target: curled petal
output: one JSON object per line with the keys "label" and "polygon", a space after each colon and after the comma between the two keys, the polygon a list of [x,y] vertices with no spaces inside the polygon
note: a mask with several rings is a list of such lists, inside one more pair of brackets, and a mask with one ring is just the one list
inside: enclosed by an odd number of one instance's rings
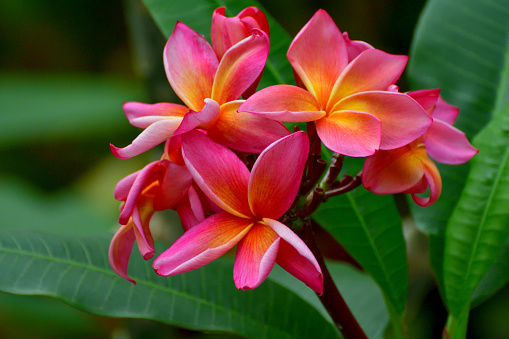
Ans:
{"label": "curled petal", "polygon": [[208,218],[187,231],[169,248],[154,260],[153,265],[154,270],[160,275],[165,276],[170,276],[190,271],[203,266],[218,258],[229,250],[239,242],[251,228],[253,222],[249,219],[239,218],[223,211]]}
{"label": "curled petal", "polygon": [[214,78],[218,65],[218,60],[213,49],[208,43],[203,36],[199,34],[181,22],[177,23],[165,47],[163,55],[163,59],[167,77],[171,86],[179,98],[192,110],[197,112],[202,109],[204,100],[211,97],[212,89]]}
{"label": "curled petal", "polygon": [[363,112],[349,111],[341,111],[334,113],[327,117],[321,119],[316,122],[317,133],[324,145],[333,151],[344,155],[358,157],[371,155],[380,148],[380,143],[382,130],[380,121],[375,116]]}
{"label": "curled petal", "polygon": [[246,25],[251,31],[254,27],[263,31],[269,36],[270,36],[269,24],[265,15],[261,10],[256,7],[252,6],[246,8],[239,13],[238,16],[244,25]]}
{"label": "curled petal", "polygon": [[205,219],[205,215],[202,204],[200,200],[199,196],[193,186],[190,186],[186,194],[177,205],[176,209],[178,213],[184,230],[186,231],[192,227],[193,227]]}
{"label": "curled petal", "polygon": [[211,38],[213,49],[214,49],[219,60],[223,57],[224,53],[234,44],[242,40],[250,35],[250,29],[244,25],[238,16],[227,18],[225,15],[225,7],[220,7],[213,12],[211,30]]}
{"label": "curled petal", "polygon": [[187,167],[197,184],[206,195],[215,203],[224,210],[234,215],[241,217],[250,217],[252,214],[250,210],[247,197],[249,177],[249,171],[243,162],[232,151],[221,145],[216,143],[202,133],[195,130],[182,135],[182,148],[184,157]]}
{"label": "curled petal", "polygon": [[117,158],[126,159],[136,156],[150,149],[163,142],[167,139],[171,137],[182,121],[182,117],[172,117],[160,120],[152,124],[147,128],[129,145],[123,148],[118,148],[111,144],[109,145],[112,152]]}
{"label": "curled petal", "polygon": [[366,158],[363,169],[362,178],[363,187],[377,194],[391,194],[404,192],[418,184],[424,174],[424,167],[420,158],[416,156],[412,149],[412,145],[408,145],[397,149],[386,151],[379,151],[374,155]]}
{"label": "curled petal", "polygon": [[284,122],[307,122],[317,120],[326,115],[325,111],[319,109],[320,105],[314,96],[306,90],[295,86],[287,85],[276,85],[261,90],[253,95],[243,104],[239,107],[239,112],[246,112],[261,115],[273,120]]}
{"label": "curled petal", "polygon": [[167,161],[166,171],[160,175],[159,182],[160,186],[158,191],[157,198],[154,202],[154,208],[156,211],[160,211],[173,208],[183,197],[192,183],[192,178],[187,168],[165,160],[162,161]]}
{"label": "curled petal", "polygon": [[309,91],[315,96],[322,107],[326,107],[330,94],[335,83],[346,66],[348,62],[348,55],[344,39],[341,33],[331,17],[323,10],[318,10],[308,23],[299,32],[291,44],[287,54],[288,59],[298,77]]}
{"label": "curled petal", "polygon": [[459,113],[459,108],[450,104],[449,104],[443,100],[441,96],[440,95],[437,101],[435,110],[433,113],[433,118],[435,119],[439,119],[449,124],[449,125],[453,125],[457,118]]}
{"label": "curled petal", "polygon": [[300,280],[317,293],[322,294],[323,290],[323,279],[322,272],[318,263],[311,251],[303,241],[291,230],[283,224],[275,220],[264,218],[263,221],[274,230],[281,239],[279,246],[278,254],[275,262],[295,277]]}
{"label": "curled petal", "polygon": [[343,32],[343,38],[344,38],[347,49],[348,55],[348,61],[350,62],[358,56],[358,55],[364,51],[369,49],[373,49],[374,47],[367,43],[363,41],[354,40],[350,40],[350,39],[347,32]]}
{"label": "curled petal", "polygon": [[278,252],[280,239],[278,235],[268,226],[257,222],[249,231],[239,243],[237,249],[236,257],[234,266],[233,275],[236,287],[242,290],[249,290],[258,287],[267,277],[271,271],[275,263]]}
{"label": "curled petal", "polygon": [[382,125],[382,136],[380,149],[385,150],[401,147],[411,142],[424,134],[431,123],[432,119],[417,102],[407,95],[401,93],[382,91],[370,91],[354,94],[349,96],[337,103],[334,107],[334,111],[345,110],[351,110],[365,112],[373,115],[379,119]]}
{"label": "curled petal", "polygon": [[376,49],[369,49],[362,53],[347,66],[335,83],[334,87],[327,105],[327,110],[332,110],[332,107],[340,100],[352,94],[367,91],[385,90],[399,79],[407,63],[408,57],[403,55],[392,55]]}
{"label": "curled petal", "polygon": [[132,218],[135,227],[133,228],[136,239],[140,253],[145,260],[151,259],[155,252],[154,247],[154,243],[153,238],[150,231],[149,226],[150,221],[154,213],[153,206],[152,208],[153,203],[152,199],[142,199],[137,206],[134,207]]}
{"label": "curled petal", "polygon": [[439,97],[440,89],[427,89],[423,90],[419,90],[406,93],[421,105],[426,112],[431,116],[435,108],[437,101]]}
{"label": "curled petal", "polygon": [[124,225],[117,231],[112,240],[109,248],[109,252],[108,256],[110,265],[115,273],[116,273],[121,277],[135,284],[137,283],[127,275],[128,264],[129,260],[131,254],[135,239],[135,235],[133,229],[133,225],[131,221],[130,223]]}
{"label": "curled petal", "polygon": [[170,138],[166,140],[164,151],[163,158],[165,158],[176,164],[183,166],[185,166],[185,164],[182,156],[181,145],[181,139],[180,135],[177,135]]}
{"label": "curled petal", "polygon": [[126,201],[127,198],[133,184],[138,175],[142,170],[141,170],[130,174],[119,181],[116,186],[114,192],[114,198],[117,200],[122,201]]}
{"label": "curled petal", "polygon": [[249,113],[237,112],[243,101],[232,101],[221,106],[221,112],[219,117],[211,128],[209,128],[207,135],[215,141],[230,148],[243,152],[259,154],[269,145],[273,142],[289,134],[288,130],[281,122],[270,120],[264,117]]}
{"label": "curled petal", "polygon": [[461,164],[470,160],[474,155],[478,153],[478,149],[474,148],[469,142],[464,133],[443,121],[436,119],[434,119],[426,135],[425,143],[428,154],[435,160],[441,163],[450,164]]}
{"label": "curled petal", "polygon": [[309,151],[309,141],[306,133],[301,131],[294,133],[275,142],[268,147],[262,152],[253,166],[249,182],[249,204],[254,215],[261,217],[265,217],[277,219],[283,215],[292,204],[300,186],[302,176]]}
{"label": "curled petal", "polygon": [[219,104],[215,101],[211,99],[204,99],[205,105],[201,111],[197,112],[193,111],[189,111],[183,118],[181,123],[177,129],[175,130],[174,135],[179,135],[190,131],[196,128],[201,125],[205,125],[213,120],[218,116],[220,112],[220,108]]}
{"label": "curled petal", "polygon": [[238,99],[257,79],[263,70],[268,56],[270,43],[267,34],[257,29],[251,30],[251,36],[239,42],[226,51],[218,67],[213,86],[211,98],[215,100],[221,105],[227,102]]}
{"label": "curled petal", "polygon": [[442,182],[440,174],[435,164],[428,158],[427,161],[423,161],[424,169],[424,176],[429,186],[430,190],[430,196],[426,198],[421,197],[415,194],[412,194],[413,201],[420,206],[425,207],[432,205],[439,197],[441,193],[442,187]]}
{"label": "curled petal", "polygon": [[132,125],[143,129],[158,121],[171,117],[178,117],[182,118],[189,110],[186,106],[170,103],[165,103],[147,104],[136,102],[128,102],[123,105],[124,111],[129,121]]}

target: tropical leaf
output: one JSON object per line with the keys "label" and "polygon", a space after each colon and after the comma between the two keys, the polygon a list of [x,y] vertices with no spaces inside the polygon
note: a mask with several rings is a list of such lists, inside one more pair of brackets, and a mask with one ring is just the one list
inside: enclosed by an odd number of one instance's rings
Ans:
{"label": "tropical leaf", "polygon": [[240,291],[235,288],[231,277],[233,261],[229,259],[218,260],[198,270],[169,278],[161,277],[154,273],[149,263],[142,260],[139,255],[133,255],[129,274],[138,281],[136,286],[115,275],[109,266],[107,255],[109,239],[99,238],[69,238],[33,232],[3,231],[0,235],[0,290],[8,293],[52,296],[81,309],[97,314],[109,316],[151,319],[190,329],[228,332],[251,338],[270,337],[305,338],[313,336],[322,337],[338,337],[337,329],[315,309],[296,294],[269,280],[253,291]]}
{"label": "tropical leaf", "polygon": [[465,189],[451,217],[446,229],[446,234],[444,256],[444,282],[446,301],[449,310],[452,315],[458,317],[469,305],[472,294],[479,283],[498,257],[509,235],[509,165],[509,104],[501,113],[496,115],[492,122],[476,137],[474,143],[480,150],[479,154],[472,160],[472,169],[466,183]]}
{"label": "tropical leaf", "polygon": [[286,53],[291,41],[289,34],[271,17],[261,4],[253,0],[198,0],[178,1],[156,0],[143,0],[146,6],[165,37],[169,37],[177,21],[181,21],[206,37],[210,42],[210,30],[213,11],[219,7],[226,7],[226,13],[231,16],[235,15],[245,8],[251,6],[257,7],[264,11],[269,21],[271,46],[268,60],[266,66],[259,88],[263,88],[272,85],[293,82],[293,74],[290,66],[286,58]]}

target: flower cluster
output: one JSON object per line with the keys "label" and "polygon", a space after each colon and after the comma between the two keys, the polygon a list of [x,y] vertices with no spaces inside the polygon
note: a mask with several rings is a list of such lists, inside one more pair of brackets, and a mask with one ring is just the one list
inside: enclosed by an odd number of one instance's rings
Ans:
{"label": "flower cluster", "polygon": [[[439,172],[428,154],[440,163],[457,164],[468,161],[478,151],[471,146],[463,133],[452,127],[459,110],[441,100],[438,89],[401,93],[395,84],[406,66],[407,57],[385,53],[364,42],[351,40],[346,33],[341,33],[332,19],[325,11],[319,10],[296,36],[289,48],[287,56],[295,75],[297,86],[281,84],[255,92],[269,54],[269,27],[265,14],[252,6],[233,17],[226,17],[224,7],[214,11],[211,30],[212,46],[199,34],[179,21],[165,46],[163,57],[166,74],[170,85],[184,104],[163,103],[149,104],[130,102],[124,104],[124,111],[131,124],[144,130],[125,148],[110,147],[115,156],[122,159],[134,157],[165,141],[164,152],[160,159],[121,180],[115,190],[115,199],[122,201],[119,221],[122,226],[115,235],[110,246],[109,259],[112,267],[119,275],[133,282],[127,275],[127,265],[135,241],[144,259],[150,259],[155,253],[149,222],[155,212],[170,209],[178,211],[185,232],[174,244],[154,260],[153,267],[158,274],[168,276],[190,271],[211,262],[237,245],[233,275],[238,289],[252,289],[261,284],[276,263],[318,293],[322,293],[322,273],[316,258],[304,242],[286,223],[288,210],[299,210],[298,216],[305,219],[312,212],[309,192],[320,188],[318,181],[324,169],[310,181],[314,150],[322,143],[337,156],[367,157],[362,173],[362,185],[377,194],[410,193],[417,204],[427,207],[438,199],[442,186]],[[308,130],[291,133],[285,126],[285,122],[308,122]],[[336,182],[345,187],[356,181],[352,179]],[[429,189],[429,198],[417,196]],[[328,180],[333,182],[339,172]]]}

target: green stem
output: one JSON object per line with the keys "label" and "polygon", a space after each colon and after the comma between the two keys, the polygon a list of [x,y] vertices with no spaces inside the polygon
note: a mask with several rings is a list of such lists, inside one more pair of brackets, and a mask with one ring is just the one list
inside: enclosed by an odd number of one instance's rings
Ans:
{"label": "green stem", "polygon": [[470,307],[469,303],[462,311],[459,315],[455,315],[449,314],[447,321],[446,328],[446,332],[444,332],[443,338],[448,339],[462,339],[466,338],[468,322]]}
{"label": "green stem", "polygon": [[390,318],[391,323],[393,332],[393,337],[399,339],[404,339],[409,338],[408,330],[404,315],[397,312],[390,301],[384,296],[385,304],[386,304]]}

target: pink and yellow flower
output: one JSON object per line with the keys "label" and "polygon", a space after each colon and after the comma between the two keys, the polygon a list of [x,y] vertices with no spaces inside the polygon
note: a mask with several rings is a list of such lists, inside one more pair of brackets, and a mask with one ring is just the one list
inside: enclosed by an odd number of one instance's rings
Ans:
{"label": "pink and yellow flower", "polygon": [[[274,120],[288,122],[306,122],[315,121],[318,136],[327,147],[337,153],[352,156],[369,156],[379,149],[386,150],[401,147],[421,136],[430,125],[431,119],[415,100],[404,94],[386,90],[398,80],[407,62],[406,56],[388,54],[367,45],[345,39],[330,16],[324,10],[319,10],[297,35],[290,46],[287,55],[296,76],[297,83],[306,89],[288,85],[278,85],[266,88],[256,93],[240,106],[239,112],[248,112],[258,114]],[[349,54],[352,58],[356,53],[360,53],[350,63]]]}
{"label": "pink and yellow flower", "polygon": [[309,142],[305,132],[298,132],[285,137],[273,143],[262,152],[254,165],[251,173],[235,154],[224,146],[216,143],[200,132],[193,131],[182,136],[182,148],[186,164],[198,186],[223,211],[209,217],[187,231],[168,249],[154,261],[153,266],[157,273],[164,276],[175,275],[193,270],[209,263],[237,245],[237,253],[234,266],[234,282],[239,289],[252,289],[260,285],[270,273],[274,264],[278,264],[318,293],[322,292],[322,275],[319,265],[311,252],[301,239],[286,226],[277,220],[290,208],[298,191],[309,150]]}
{"label": "pink and yellow flower", "polygon": [[[442,188],[442,180],[437,167],[428,155],[440,163],[451,164],[463,164],[479,152],[468,141],[465,134],[452,126],[458,115],[458,108],[446,103],[439,95],[440,89],[432,89],[412,92],[407,94],[414,98],[428,113],[432,117],[433,121],[425,135],[407,145],[394,150],[380,151],[366,159],[363,170],[362,181],[365,188],[377,194],[407,193],[412,195],[414,202],[423,207],[430,206],[439,198]],[[425,193],[429,186],[429,197],[422,197],[416,194]]]}
{"label": "pink and yellow flower", "polygon": [[269,50],[269,39],[266,33],[256,28],[251,30],[249,36],[227,49],[219,62],[214,51],[205,38],[182,23],[178,22],[165,47],[163,57],[166,74],[172,88],[185,105],[166,103],[149,104],[130,102],[124,104],[124,111],[131,124],[145,130],[129,145],[121,149],[111,145],[112,152],[119,158],[130,158],[146,151],[175,135],[183,134],[196,128],[207,130],[209,137],[220,143],[237,150],[253,153],[260,153],[266,146],[289,133],[283,124],[249,114],[238,114],[237,110],[243,101],[238,99],[258,78],[263,70]]}

